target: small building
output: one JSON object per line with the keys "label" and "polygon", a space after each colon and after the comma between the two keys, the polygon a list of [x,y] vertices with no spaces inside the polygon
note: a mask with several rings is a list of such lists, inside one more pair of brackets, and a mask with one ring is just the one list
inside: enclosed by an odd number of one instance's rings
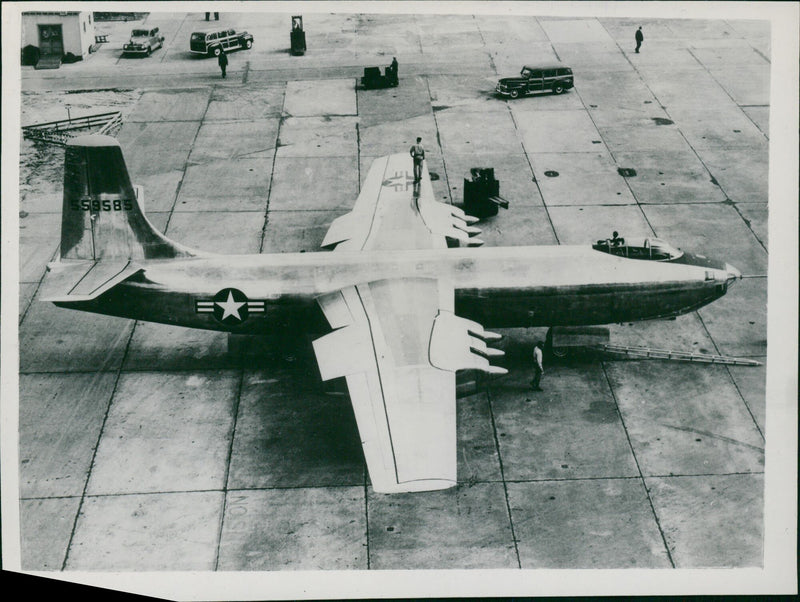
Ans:
{"label": "small building", "polygon": [[22,12],[21,19],[21,45],[22,49],[33,47],[38,49],[37,57],[62,57],[67,54],[73,55],[77,58],[86,58],[90,52],[95,40],[94,22],[92,12],[84,11],[64,11],[34,12]]}

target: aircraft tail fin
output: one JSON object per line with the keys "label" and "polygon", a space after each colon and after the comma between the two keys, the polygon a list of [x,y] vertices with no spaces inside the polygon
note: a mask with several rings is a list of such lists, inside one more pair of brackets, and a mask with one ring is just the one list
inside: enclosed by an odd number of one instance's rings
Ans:
{"label": "aircraft tail fin", "polygon": [[130,180],[119,142],[110,136],[100,135],[87,135],[70,140],[66,147],[60,256],[62,260],[134,260],[196,256],[198,253],[170,240],[159,232],[145,216]]}

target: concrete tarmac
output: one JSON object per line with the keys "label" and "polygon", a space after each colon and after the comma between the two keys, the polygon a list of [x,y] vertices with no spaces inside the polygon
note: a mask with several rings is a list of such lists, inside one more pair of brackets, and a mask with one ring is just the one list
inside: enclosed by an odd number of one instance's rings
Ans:
{"label": "concrete tarmac", "polygon": [[[370,486],[349,399],[321,382],[307,336],[258,338],[247,353],[228,351],[226,335],[73,312],[39,301],[39,284],[58,247],[64,151],[23,142],[20,236],[20,484],[23,569],[36,570],[163,570],[236,571],[301,569],[644,568],[760,567],[764,552],[765,369],[585,356],[561,364],[547,358],[542,393],[529,390],[531,345],[545,331],[518,329],[503,332],[509,374],[458,400],[458,487],[441,492],[377,495]],[[760,22],[418,15],[305,14],[308,52],[299,58],[288,55],[290,15],[223,14],[220,23],[254,33],[254,49],[232,53],[226,80],[214,61],[188,53],[189,34],[207,26],[202,14],[151,14],[142,22],[95,24],[110,40],[86,60],[50,72],[22,68],[23,124],[57,118],[66,102],[85,114],[121,107],[125,119],[119,135],[133,182],[144,186],[146,214],[167,235],[189,246],[224,253],[316,252],[331,221],[351,208],[372,159],[405,150],[421,135],[438,200],[462,203],[464,177],[471,166],[493,167],[511,207],[482,223],[486,245],[588,244],[617,230],[625,237],[659,236],[685,249],[730,261],[745,275],[722,300],[674,321],[612,325],[612,342],[766,359],[767,196],[770,30]],[[506,100],[493,96],[495,81],[535,59],[572,65],[576,84],[569,92]],[[148,58],[122,58],[120,48],[131,27],[159,25],[166,45]],[[399,62],[399,87],[364,91],[358,82],[364,66],[387,66],[395,55]],[[647,39],[639,55],[634,52],[633,33],[642,24]]]}

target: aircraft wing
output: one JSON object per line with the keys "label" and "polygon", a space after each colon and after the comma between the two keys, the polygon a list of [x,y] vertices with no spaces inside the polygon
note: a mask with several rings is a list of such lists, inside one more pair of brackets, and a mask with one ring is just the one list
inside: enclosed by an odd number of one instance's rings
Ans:
{"label": "aircraft wing", "polygon": [[478,219],[467,215],[459,208],[435,200],[428,171],[424,163],[421,182],[414,183],[412,158],[407,154],[396,154],[377,159],[373,162],[352,211],[333,221],[322,243],[323,248],[335,246],[336,250],[390,250],[446,248],[446,238],[456,239],[470,245],[480,245],[483,241],[472,237],[481,231],[472,225]]}
{"label": "aircraft wing", "polygon": [[[506,373],[504,369],[489,365],[488,357],[503,353],[487,347],[486,340],[501,337],[484,331],[480,325],[453,315],[454,295],[452,284],[436,278],[391,278],[352,285],[317,298],[333,332],[313,342],[323,380],[345,376],[374,490],[381,493],[406,492],[448,488],[457,484],[457,457],[455,373],[459,369],[477,369],[492,373]],[[447,248],[447,237],[469,244],[483,244],[472,236],[481,231],[469,225],[477,221],[456,207],[435,201],[428,171],[423,167],[421,182],[414,182],[411,156],[400,154],[375,159],[352,211],[334,220],[322,244],[340,251],[409,250]]]}
{"label": "aircraft wing", "polygon": [[500,336],[485,332],[479,324],[456,317],[453,313],[453,287],[430,277],[382,280],[351,286],[318,298],[318,302],[334,331],[315,341],[314,347],[323,380],[344,376],[347,383],[373,488],[380,493],[408,492],[448,488],[457,484],[455,372],[459,369],[478,369],[493,373],[506,373],[505,369],[489,365],[488,357],[503,353],[487,347],[485,341]]}
{"label": "aircraft wing", "polygon": [[[316,299],[334,331],[313,343],[323,380],[345,376],[373,488],[381,493],[443,489],[456,485],[456,370],[472,368],[502,375],[507,370],[489,365],[489,358],[503,352],[488,348],[485,341],[501,337],[484,331],[480,324],[459,318],[453,312],[454,297],[452,284],[436,278],[394,278],[354,284]],[[481,231],[469,225],[477,221],[456,207],[434,200],[430,177],[423,164],[421,182],[414,182],[411,156],[398,154],[374,160],[352,211],[333,221],[322,245],[340,251],[393,251],[446,248],[448,237],[469,244],[483,244],[471,236]]]}

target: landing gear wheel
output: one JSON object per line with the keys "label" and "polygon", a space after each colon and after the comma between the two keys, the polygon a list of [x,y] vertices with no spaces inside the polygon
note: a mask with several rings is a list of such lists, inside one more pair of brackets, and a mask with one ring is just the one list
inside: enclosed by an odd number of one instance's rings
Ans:
{"label": "landing gear wheel", "polygon": [[570,356],[570,349],[566,347],[553,347],[553,341],[552,328],[549,328],[546,335],[545,344],[545,350],[552,356],[559,359],[564,359]]}
{"label": "landing gear wheel", "polygon": [[514,99],[518,98],[519,94],[519,91],[515,89],[510,91],[509,94],[512,99]]}
{"label": "landing gear wheel", "polygon": [[553,93],[557,95],[561,94],[564,90],[563,84],[559,83],[556,83],[553,87]]}

